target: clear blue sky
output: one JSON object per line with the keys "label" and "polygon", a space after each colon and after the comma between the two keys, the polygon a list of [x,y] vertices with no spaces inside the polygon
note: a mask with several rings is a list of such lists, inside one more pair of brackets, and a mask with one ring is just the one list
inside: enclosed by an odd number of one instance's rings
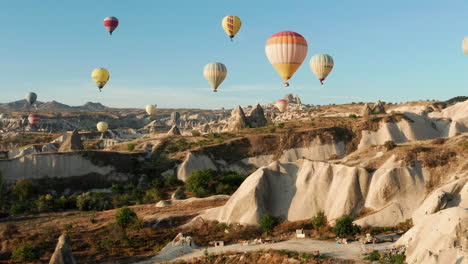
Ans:
{"label": "clear blue sky", "polygon": [[[72,105],[80,105],[88,101],[98,102],[115,107],[142,107],[150,103],[163,107],[182,107],[215,108],[271,102],[280,98],[287,93],[299,94],[304,103],[321,104],[382,100],[395,102],[424,99],[447,99],[457,95],[468,95],[468,58],[461,52],[461,41],[468,32],[468,1],[461,0],[441,1],[437,0],[403,1],[358,1],[331,0],[327,1],[262,1],[244,0],[236,1],[188,0],[172,1],[150,0],[83,0],[77,1],[27,0],[21,1],[5,1],[0,10],[0,103],[21,99],[29,90],[38,93],[40,102],[53,100]],[[309,53],[303,64],[293,77],[289,88],[282,87],[282,80],[265,57],[264,44],[271,34],[285,30],[295,31],[303,35],[309,43]],[[335,67],[324,86],[320,86],[308,65],[311,55],[326,52],[334,57]],[[228,76],[217,93],[213,92],[201,73],[205,64],[213,61],[223,62],[229,70]],[[231,14],[237,15],[242,19],[243,25],[234,42],[230,42],[220,25],[222,18]],[[110,81],[100,94],[90,78],[91,70],[100,67],[107,68],[111,73]],[[102,21],[105,16],[117,16],[121,23],[112,36],[108,35]]]}

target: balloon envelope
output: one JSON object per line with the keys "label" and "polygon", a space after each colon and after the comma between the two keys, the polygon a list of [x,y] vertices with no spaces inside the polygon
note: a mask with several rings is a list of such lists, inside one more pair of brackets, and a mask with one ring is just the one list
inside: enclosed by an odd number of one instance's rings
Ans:
{"label": "balloon envelope", "polygon": [[117,18],[112,16],[109,16],[104,19],[104,25],[107,30],[108,31],[111,36],[112,34],[112,33],[117,27],[119,23],[118,19]]}
{"label": "balloon envelope", "polygon": [[37,96],[36,93],[30,92],[31,93],[27,93],[25,97],[25,100],[31,105],[37,100]]}
{"label": "balloon envelope", "polygon": [[467,38],[466,36],[462,42],[462,50],[467,57],[468,55],[468,35]]}
{"label": "balloon envelope", "polygon": [[332,71],[334,64],[334,62],[331,56],[327,54],[316,54],[311,58],[310,63],[310,67],[312,71],[317,77],[323,85],[323,82],[331,71]]}
{"label": "balloon envelope", "polygon": [[151,104],[147,105],[145,109],[147,113],[151,116],[152,116],[156,113],[157,109],[157,106],[155,105],[154,105]]}
{"label": "balloon envelope", "polygon": [[286,111],[288,104],[288,102],[286,100],[282,99],[280,100],[279,100],[274,103],[275,107],[277,107],[280,112],[282,113]]}
{"label": "balloon envelope", "polygon": [[108,81],[110,77],[110,72],[103,68],[99,68],[94,70],[93,71],[91,75],[91,76],[94,82],[95,82],[99,89],[100,90],[103,88]]}
{"label": "balloon envelope", "polygon": [[213,63],[208,63],[204,68],[204,69],[203,73],[205,78],[211,85],[214,90],[214,92],[216,92],[219,85],[223,82],[227,75],[227,69],[225,65],[221,63],[217,62],[211,62]]}
{"label": "balloon envelope", "polygon": [[289,31],[283,31],[272,35],[267,41],[265,48],[266,55],[268,59],[273,66],[283,79],[285,82],[285,86],[288,86],[287,81],[293,76],[304,60],[307,54],[308,47],[307,42],[303,36],[295,32]]}
{"label": "balloon envelope", "polygon": [[233,15],[229,15],[229,16],[224,17],[222,21],[222,26],[227,35],[232,39],[238,32],[240,30],[241,26],[241,21],[239,17]]}
{"label": "balloon envelope", "polygon": [[34,126],[38,126],[40,121],[40,117],[36,114],[30,114],[28,117],[28,121],[30,125]]}
{"label": "balloon envelope", "polygon": [[108,124],[105,122],[102,121],[98,123],[97,124],[96,126],[98,131],[102,133],[106,132],[108,128]]}

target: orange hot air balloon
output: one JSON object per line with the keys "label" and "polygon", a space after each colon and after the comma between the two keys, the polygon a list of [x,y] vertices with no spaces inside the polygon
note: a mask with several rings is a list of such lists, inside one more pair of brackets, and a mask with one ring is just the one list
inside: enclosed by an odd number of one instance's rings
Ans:
{"label": "orange hot air balloon", "polygon": [[282,113],[286,111],[287,110],[288,102],[286,100],[282,99],[279,100],[274,103],[274,106],[278,108],[278,110]]}
{"label": "orange hot air balloon", "polygon": [[289,31],[283,31],[273,35],[267,40],[265,48],[266,55],[268,59],[273,66],[283,79],[285,81],[284,86],[289,86],[288,80],[293,76],[304,60],[307,54],[308,47],[307,42],[303,36],[295,32]]}

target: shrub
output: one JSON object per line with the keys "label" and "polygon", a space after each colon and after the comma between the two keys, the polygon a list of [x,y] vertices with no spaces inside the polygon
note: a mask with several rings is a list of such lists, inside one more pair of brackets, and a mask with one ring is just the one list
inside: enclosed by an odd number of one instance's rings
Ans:
{"label": "shrub", "polygon": [[406,258],[405,255],[401,254],[394,254],[396,255],[389,256],[388,259],[390,263],[399,264],[405,264],[406,262],[405,263]]}
{"label": "shrub", "polygon": [[215,176],[215,171],[212,169],[206,169],[204,170],[194,170],[187,179],[185,183],[186,187],[188,191],[193,193],[195,196],[199,197],[203,197],[209,193],[210,192],[209,188],[211,188],[210,183],[214,180]]}
{"label": "shrub", "polygon": [[123,207],[123,208],[118,209],[115,215],[115,221],[116,225],[120,227],[124,230],[131,226],[139,224],[138,223],[138,218],[135,212],[131,209],[127,207]]}
{"label": "shrub", "polygon": [[45,194],[47,195],[40,195],[36,201],[35,200],[37,211],[40,212],[47,212],[53,209],[54,209],[55,205],[53,198],[50,194]]}
{"label": "shrub", "polygon": [[278,125],[278,129],[279,128],[281,129],[285,127],[285,123],[279,123]]}
{"label": "shrub", "polygon": [[313,122],[311,122],[310,125],[311,127],[315,127],[315,123]]}
{"label": "shrub", "polygon": [[29,179],[21,178],[23,179],[19,179],[13,186],[12,189],[12,193],[16,196],[17,196],[19,200],[23,201],[31,197],[34,193],[34,189],[32,184],[30,180]]}
{"label": "shrub", "polygon": [[160,178],[156,178],[151,181],[150,186],[154,188],[160,188],[164,187],[164,180]]}
{"label": "shrub", "polygon": [[263,231],[269,232],[270,231],[274,229],[274,227],[278,225],[279,223],[279,219],[273,216],[267,215],[269,214],[264,214],[261,219],[260,225]]}
{"label": "shrub", "polygon": [[444,138],[437,138],[433,140],[432,143],[437,145],[441,145],[445,143],[446,139]]}
{"label": "shrub", "polygon": [[351,114],[347,117],[352,118],[357,118],[359,117],[355,114]]}
{"label": "shrub", "polygon": [[122,185],[117,183],[113,183],[115,184],[112,184],[111,189],[112,193],[115,194],[122,194],[124,191],[124,189]]}
{"label": "shrub", "polygon": [[274,133],[276,130],[275,126],[269,126],[269,131],[270,133]]}
{"label": "shrub", "polygon": [[19,214],[25,213],[29,211],[29,207],[24,201],[20,201],[12,204],[10,208],[10,214],[14,215]]}
{"label": "shrub", "polygon": [[191,132],[192,136],[197,137],[201,136],[201,133],[200,132],[196,130],[192,130]]}
{"label": "shrub", "polygon": [[127,150],[129,151],[133,151],[135,148],[135,144],[131,143],[127,144]]}
{"label": "shrub", "polygon": [[333,228],[332,231],[338,236],[351,236],[356,234],[360,232],[360,227],[357,225],[353,224],[353,218],[347,215],[341,217],[336,220],[336,224]]}
{"label": "shrub", "polygon": [[413,224],[412,219],[407,219],[406,221],[398,223],[395,227],[399,230],[405,232],[409,230],[409,229],[413,227]]}
{"label": "shrub", "polygon": [[76,201],[76,205],[78,209],[83,211],[96,210],[100,210],[98,211],[104,210],[111,209],[112,205],[110,197],[109,197],[102,193],[83,193],[79,195],[78,194]]}
{"label": "shrub", "polygon": [[169,187],[174,187],[179,185],[183,185],[183,182],[177,179],[178,178],[174,175],[171,175],[167,177],[164,183],[164,186]]}
{"label": "shrub", "polygon": [[363,259],[365,260],[374,261],[378,261],[380,259],[380,255],[378,251],[373,251]]}
{"label": "shrub", "polygon": [[186,199],[187,197],[185,193],[185,188],[183,187],[178,187],[175,192],[175,196],[179,198],[180,199]]}
{"label": "shrub", "polygon": [[145,195],[143,199],[145,202],[150,203],[156,202],[162,200],[166,198],[166,193],[165,193],[159,189],[155,188],[151,188],[145,192]]}
{"label": "shrub", "polygon": [[328,226],[327,225],[327,219],[323,211],[319,211],[312,219],[311,222],[313,229],[319,229],[322,227]]}
{"label": "shrub", "polygon": [[384,146],[386,149],[388,151],[393,149],[397,146],[394,141],[388,140],[390,141],[386,141],[384,144]]}
{"label": "shrub", "polygon": [[32,247],[27,244],[23,243],[17,249],[13,251],[12,256],[12,260],[20,262],[27,262],[39,260],[39,254],[36,248]]}

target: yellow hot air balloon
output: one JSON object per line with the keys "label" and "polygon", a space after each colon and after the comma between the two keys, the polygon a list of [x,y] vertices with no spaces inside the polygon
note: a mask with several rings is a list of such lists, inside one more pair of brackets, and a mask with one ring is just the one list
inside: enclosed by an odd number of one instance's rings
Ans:
{"label": "yellow hot air balloon", "polygon": [[468,55],[468,36],[464,38],[462,42],[462,50],[467,57]]}
{"label": "yellow hot air balloon", "polygon": [[106,122],[100,121],[102,122],[98,122],[96,126],[98,131],[102,133],[106,132],[108,128],[108,124]]}
{"label": "yellow hot air balloon", "polygon": [[283,79],[285,81],[284,86],[289,86],[288,80],[289,80],[300,66],[307,55],[307,47],[308,49],[307,41],[300,34],[289,31],[282,31],[271,36],[267,41],[265,48],[267,58]]}
{"label": "yellow hot air balloon", "polygon": [[145,109],[147,113],[151,116],[155,115],[157,110],[157,106],[155,105],[150,104],[148,105],[147,105]]}
{"label": "yellow hot air balloon", "polygon": [[222,26],[227,35],[230,37],[231,41],[241,28],[241,21],[239,17],[233,15],[229,15],[229,16],[224,17],[222,21]]}
{"label": "yellow hot air balloon", "polygon": [[213,63],[208,63],[204,68],[203,74],[206,80],[210,83],[212,87],[214,92],[217,92],[217,89],[222,82],[223,82],[227,75],[227,69],[225,65],[221,63],[217,62],[211,62]]}
{"label": "yellow hot air balloon", "polygon": [[331,56],[327,54],[316,54],[311,58],[310,63],[310,67],[312,71],[317,77],[321,83],[322,84],[324,83],[323,82],[331,71],[332,71],[334,64],[333,60]]}
{"label": "yellow hot air balloon", "polygon": [[94,70],[93,71],[91,75],[91,76],[94,82],[95,82],[99,89],[100,92],[102,88],[103,88],[108,81],[110,77],[110,72],[103,68],[99,68]]}

